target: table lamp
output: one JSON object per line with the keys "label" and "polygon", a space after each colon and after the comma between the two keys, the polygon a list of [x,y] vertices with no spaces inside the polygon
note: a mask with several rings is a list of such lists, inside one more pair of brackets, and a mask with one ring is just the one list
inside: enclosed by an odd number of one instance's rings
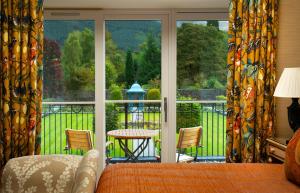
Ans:
{"label": "table lamp", "polygon": [[291,128],[294,132],[299,128],[300,128],[300,106],[298,102],[298,100],[300,96],[300,68],[284,68],[283,72],[276,87],[274,94],[275,97],[291,98],[292,99],[292,103],[288,108],[287,106],[288,114],[288,118],[289,124]]}

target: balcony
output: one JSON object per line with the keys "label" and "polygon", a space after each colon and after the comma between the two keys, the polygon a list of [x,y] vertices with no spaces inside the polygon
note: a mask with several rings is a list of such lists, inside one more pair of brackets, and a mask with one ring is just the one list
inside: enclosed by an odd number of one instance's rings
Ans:
{"label": "balcony", "polygon": [[[65,150],[66,142],[65,129],[70,128],[78,130],[89,130],[93,132],[92,139],[94,144],[95,140],[95,106],[94,102],[44,102],[43,106],[42,121],[41,154],[79,154],[82,152],[74,150],[68,151]],[[224,101],[177,101],[177,132],[179,127],[190,127],[200,125],[203,127],[203,134],[201,140],[203,147],[199,149],[198,157],[197,161],[203,162],[220,161],[225,161],[226,136],[225,132],[226,120],[226,105]],[[155,162],[159,161],[160,153],[160,144],[156,142],[161,140],[161,109],[160,102],[149,102],[145,101],[137,103],[131,103],[119,101],[108,101],[106,104],[106,131],[114,129],[148,129],[155,130],[157,134],[150,142],[148,147],[140,156],[138,160],[142,162]],[[121,162],[126,161],[126,155],[120,148],[117,140],[107,136],[107,140],[113,142],[107,149],[107,155],[112,163]],[[140,143],[136,140],[131,140],[126,144],[129,148],[133,148]],[[195,153],[195,149],[189,148],[186,153],[193,156]]]}

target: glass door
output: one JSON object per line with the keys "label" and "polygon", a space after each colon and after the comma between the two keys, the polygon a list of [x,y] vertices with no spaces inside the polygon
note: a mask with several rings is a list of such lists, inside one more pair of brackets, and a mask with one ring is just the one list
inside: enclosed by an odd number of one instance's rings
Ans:
{"label": "glass door", "polygon": [[212,161],[225,161],[226,133],[226,81],[227,41],[227,36],[228,22],[225,17],[218,19],[212,12],[210,17],[202,17],[207,19],[199,20],[190,18],[189,20],[181,19],[176,21],[177,35],[177,104],[176,108],[177,114],[176,140],[178,140],[179,132],[179,128],[185,128],[201,126],[203,130],[200,141],[201,146],[197,151],[196,147],[186,149],[185,154],[194,157],[199,161],[209,162]]}
{"label": "glass door", "polygon": [[[162,158],[162,150],[163,132],[166,126],[164,119],[164,105],[163,100],[168,95],[165,90],[167,81],[166,80],[167,74],[165,70],[167,63],[164,58],[167,53],[167,49],[163,50],[166,43],[164,24],[166,25],[165,20],[159,16],[152,17],[152,16],[137,15],[131,16],[126,15],[124,16],[106,16],[104,20],[105,52],[105,112],[106,156],[107,162],[113,163],[124,162],[160,162]],[[116,133],[123,136],[116,136]]]}

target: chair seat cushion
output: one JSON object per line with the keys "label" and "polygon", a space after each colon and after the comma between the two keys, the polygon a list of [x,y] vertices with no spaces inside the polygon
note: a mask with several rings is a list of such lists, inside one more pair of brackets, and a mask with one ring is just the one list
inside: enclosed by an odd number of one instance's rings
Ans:
{"label": "chair seat cushion", "polygon": [[77,168],[82,158],[81,156],[65,155],[38,155],[34,156],[28,156],[11,159],[5,166],[1,180],[1,187],[3,192],[17,193],[22,192],[51,192],[70,193],[73,185]]}

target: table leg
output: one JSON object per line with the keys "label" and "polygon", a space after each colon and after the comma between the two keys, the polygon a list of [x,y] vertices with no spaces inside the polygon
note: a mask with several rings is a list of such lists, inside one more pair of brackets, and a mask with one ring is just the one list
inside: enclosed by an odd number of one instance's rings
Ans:
{"label": "table leg", "polygon": [[[128,157],[126,161],[127,162],[131,160],[134,162],[138,161],[138,157],[141,155],[148,145],[149,143],[150,138],[146,138],[148,139],[143,139],[142,143],[133,151],[130,150],[126,145],[127,138],[126,140],[125,138],[125,143],[121,140],[123,139],[118,139],[121,149],[125,152],[125,156],[127,153]],[[137,155],[137,156],[134,155],[139,149],[140,151]]]}
{"label": "table leg", "polygon": [[149,139],[150,140],[148,137],[147,139],[143,139],[142,143],[139,145],[133,153],[133,156],[140,148],[140,152],[136,155],[138,156],[135,156],[134,161],[137,161],[138,158],[143,152],[147,147],[149,143]]}
{"label": "table leg", "polygon": [[126,144],[127,144],[127,139],[125,139],[125,143],[121,140],[123,139],[118,139],[121,149],[123,150],[126,156],[128,156],[127,160],[125,161],[127,162],[131,160],[135,160],[135,158],[134,153],[130,150]]}

